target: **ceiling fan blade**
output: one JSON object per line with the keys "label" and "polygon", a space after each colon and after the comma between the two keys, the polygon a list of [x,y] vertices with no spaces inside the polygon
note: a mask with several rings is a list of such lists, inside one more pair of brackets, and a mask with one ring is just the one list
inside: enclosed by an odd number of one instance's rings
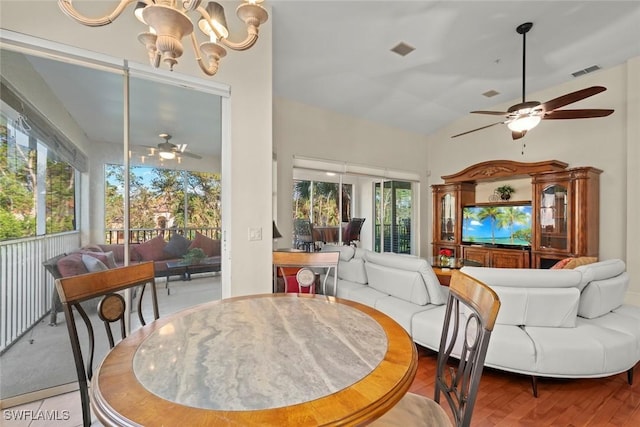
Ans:
{"label": "ceiling fan blade", "polygon": [[505,122],[501,121],[503,122],[498,122],[478,128],[468,131],[455,135],[451,136],[451,138],[455,138],[464,135],[474,132],[484,129],[500,124],[504,124]]}
{"label": "ceiling fan blade", "polygon": [[177,152],[177,154],[182,156],[189,157],[196,159],[202,159],[202,156],[186,151],[182,152]]}
{"label": "ceiling fan blade", "polygon": [[487,111],[481,110],[479,111],[471,111],[471,113],[476,114],[480,114],[497,115],[506,116],[510,113],[506,112],[492,111]]}
{"label": "ceiling fan blade", "polygon": [[615,111],[611,109],[576,109],[572,110],[557,110],[546,113],[543,118],[544,120],[563,119],[572,119],[591,118],[604,117],[611,114]]}
{"label": "ceiling fan blade", "polygon": [[555,98],[544,103],[541,106],[545,111],[550,112],[556,109],[564,106],[581,100],[599,93],[606,90],[606,88],[601,86],[593,86],[581,90],[566,94],[562,96]]}

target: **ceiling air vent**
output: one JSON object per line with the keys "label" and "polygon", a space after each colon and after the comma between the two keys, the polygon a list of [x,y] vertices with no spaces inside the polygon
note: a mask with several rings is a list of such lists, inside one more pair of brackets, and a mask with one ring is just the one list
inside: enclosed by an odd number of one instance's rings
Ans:
{"label": "ceiling air vent", "polygon": [[599,70],[601,68],[597,65],[594,65],[578,71],[572,73],[573,77],[577,77],[583,75]]}
{"label": "ceiling air vent", "polygon": [[484,96],[488,98],[495,97],[493,96],[499,95],[499,91],[498,93],[496,90],[490,90],[482,94]]}
{"label": "ceiling air vent", "polygon": [[411,46],[404,42],[399,42],[396,46],[389,50],[401,56],[405,56],[412,52],[415,48]]}

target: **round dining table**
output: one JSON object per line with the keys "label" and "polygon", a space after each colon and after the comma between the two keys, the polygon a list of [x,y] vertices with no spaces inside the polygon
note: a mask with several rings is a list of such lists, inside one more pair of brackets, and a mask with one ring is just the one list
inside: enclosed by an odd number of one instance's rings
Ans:
{"label": "round dining table", "polygon": [[376,309],[348,300],[320,295],[281,293],[236,297],[202,304],[160,319],[134,331],[111,350],[94,373],[90,391],[91,405],[95,415],[106,426],[174,426],[237,425],[307,426],[364,424],[379,417],[393,407],[409,389],[417,370],[417,350],[409,335],[397,322]]}

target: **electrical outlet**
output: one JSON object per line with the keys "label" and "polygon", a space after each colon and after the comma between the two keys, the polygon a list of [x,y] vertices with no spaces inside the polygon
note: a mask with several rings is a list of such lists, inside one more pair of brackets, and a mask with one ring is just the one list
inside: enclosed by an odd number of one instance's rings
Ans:
{"label": "electrical outlet", "polygon": [[262,240],[262,229],[261,227],[253,228],[255,227],[250,227],[248,231],[249,237],[249,241],[258,241]]}

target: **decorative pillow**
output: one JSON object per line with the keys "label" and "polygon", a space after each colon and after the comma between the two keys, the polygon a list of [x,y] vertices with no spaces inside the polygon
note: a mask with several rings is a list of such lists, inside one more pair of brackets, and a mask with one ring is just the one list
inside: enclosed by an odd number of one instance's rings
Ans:
{"label": "decorative pillow", "polygon": [[[116,263],[124,264],[124,244],[101,244],[97,246],[100,247],[103,252],[113,252]],[[140,258],[135,249],[139,244],[131,244],[129,254],[130,261],[140,261]]]}
{"label": "decorative pillow", "polygon": [[87,254],[82,254],[81,258],[83,263],[89,272],[95,272],[108,270],[108,268],[103,262],[96,258]]}
{"label": "decorative pillow", "polygon": [[553,265],[550,269],[563,269],[569,262],[573,260],[573,258],[569,257],[571,258],[566,258],[559,261]]}
{"label": "decorative pillow", "polygon": [[140,255],[143,261],[158,261],[171,258],[172,257],[163,250],[167,244],[162,236],[158,236],[139,245],[136,248],[136,252]]}
{"label": "decorative pillow", "polygon": [[205,252],[207,257],[218,256],[221,254],[221,250],[220,241],[212,239],[196,231],[196,235],[195,237],[187,249],[200,248]]}
{"label": "decorative pillow", "polygon": [[597,262],[597,258],[595,257],[577,257],[579,258],[574,258],[563,267],[566,269],[573,269],[579,266],[585,265]]}
{"label": "decorative pillow", "polygon": [[188,251],[191,241],[187,239],[183,236],[177,233],[173,233],[173,234],[163,251],[175,257],[181,257]]}
{"label": "decorative pillow", "polygon": [[84,250],[80,250],[79,253],[93,257],[101,261],[108,268],[116,268],[117,266],[114,256],[113,252],[109,251],[110,252],[96,252]]}
{"label": "decorative pillow", "polygon": [[57,264],[58,270],[62,277],[66,277],[89,273],[86,267],[82,261],[82,254],[78,252],[75,253],[72,253],[58,260]]}

